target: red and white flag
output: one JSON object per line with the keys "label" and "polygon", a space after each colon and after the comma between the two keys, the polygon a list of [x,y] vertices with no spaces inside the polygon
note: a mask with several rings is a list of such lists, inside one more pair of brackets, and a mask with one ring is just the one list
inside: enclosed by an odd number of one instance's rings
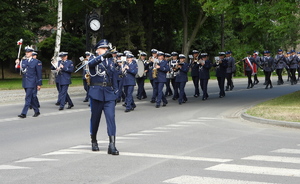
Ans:
{"label": "red and white flag", "polygon": [[23,41],[23,39],[20,39],[17,43],[17,45],[22,45]]}
{"label": "red and white flag", "polygon": [[246,57],[246,61],[247,65],[251,68],[252,72],[252,75],[254,73],[254,69],[252,64],[248,57]]}

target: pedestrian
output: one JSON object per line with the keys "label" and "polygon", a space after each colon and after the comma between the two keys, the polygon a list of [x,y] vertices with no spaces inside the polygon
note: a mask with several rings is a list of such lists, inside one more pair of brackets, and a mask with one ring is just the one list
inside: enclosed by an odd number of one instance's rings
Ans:
{"label": "pedestrian", "polygon": [[25,51],[26,57],[20,61],[18,58],[16,61],[16,68],[20,67],[20,71],[22,76],[22,86],[24,89],[26,94],[25,99],[25,104],[21,113],[21,114],[17,116],[21,118],[26,118],[27,113],[30,106],[31,105],[34,111],[34,113],[33,117],[36,117],[40,115],[40,112],[36,100],[32,100],[34,99],[35,91],[39,91],[41,89],[42,81],[42,63],[32,57],[32,54],[34,50],[32,47],[27,46],[26,48],[25,46]]}

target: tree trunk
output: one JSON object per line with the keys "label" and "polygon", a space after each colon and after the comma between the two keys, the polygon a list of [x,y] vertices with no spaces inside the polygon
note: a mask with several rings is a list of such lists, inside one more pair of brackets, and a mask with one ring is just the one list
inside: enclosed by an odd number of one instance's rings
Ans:
{"label": "tree trunk", "polygon": [[183,27],[184,32],[183,35],[183,40],[182,53],[187,56],[188,56],[190,48],[193,43],[198,32],[200,28],[203,24],[206,21],[207,17],[201,7],[199,10],[199,15],[196,23],[192,25],[196,25],[195,26],[193,29],[192,33],[188,39],[188,17],[187,12],[188,14],[187,8],[184,6],[188,6],[188,1],[184,0],[181,1],[183,19],[184,23],[184,29]]}
{"label": "tree trunk", "polygon": [[[58,0],[58,10],[57,23],[57,27],[55,47],[53,59],[53,62],[58,62],[58,54],[60,51],[61,40],[62,26],[62,12],[63,4],[63,0]],[[49,84],[53,84],[55,83],[55,79],[54,75],[49,75]]]}

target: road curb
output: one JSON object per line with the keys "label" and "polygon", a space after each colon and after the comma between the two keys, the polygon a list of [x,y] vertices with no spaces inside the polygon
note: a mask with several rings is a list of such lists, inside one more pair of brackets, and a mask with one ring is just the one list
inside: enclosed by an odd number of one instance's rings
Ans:
{"label": "road curb", "polygon": [[266,119],[261,118],[252,116],[249,115],[244,112],[244,113],[241,114],[241,117],[246,120],[257,123],[266,124],[274,125],[279,126],[291,128],[295,128],[300,129],[300,123],[294,122],[282,121]]}

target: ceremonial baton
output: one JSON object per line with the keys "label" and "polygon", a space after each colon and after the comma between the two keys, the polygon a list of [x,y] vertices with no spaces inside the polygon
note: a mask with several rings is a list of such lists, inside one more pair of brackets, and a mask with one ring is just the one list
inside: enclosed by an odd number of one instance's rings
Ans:
{"label": "ceremonial baton", "polygon": [[18,46],[19,44],[19,49],[17,58],[19,59],[20,55],[21,48],[23,41],[23,39],[20,39],[17,43]]}

